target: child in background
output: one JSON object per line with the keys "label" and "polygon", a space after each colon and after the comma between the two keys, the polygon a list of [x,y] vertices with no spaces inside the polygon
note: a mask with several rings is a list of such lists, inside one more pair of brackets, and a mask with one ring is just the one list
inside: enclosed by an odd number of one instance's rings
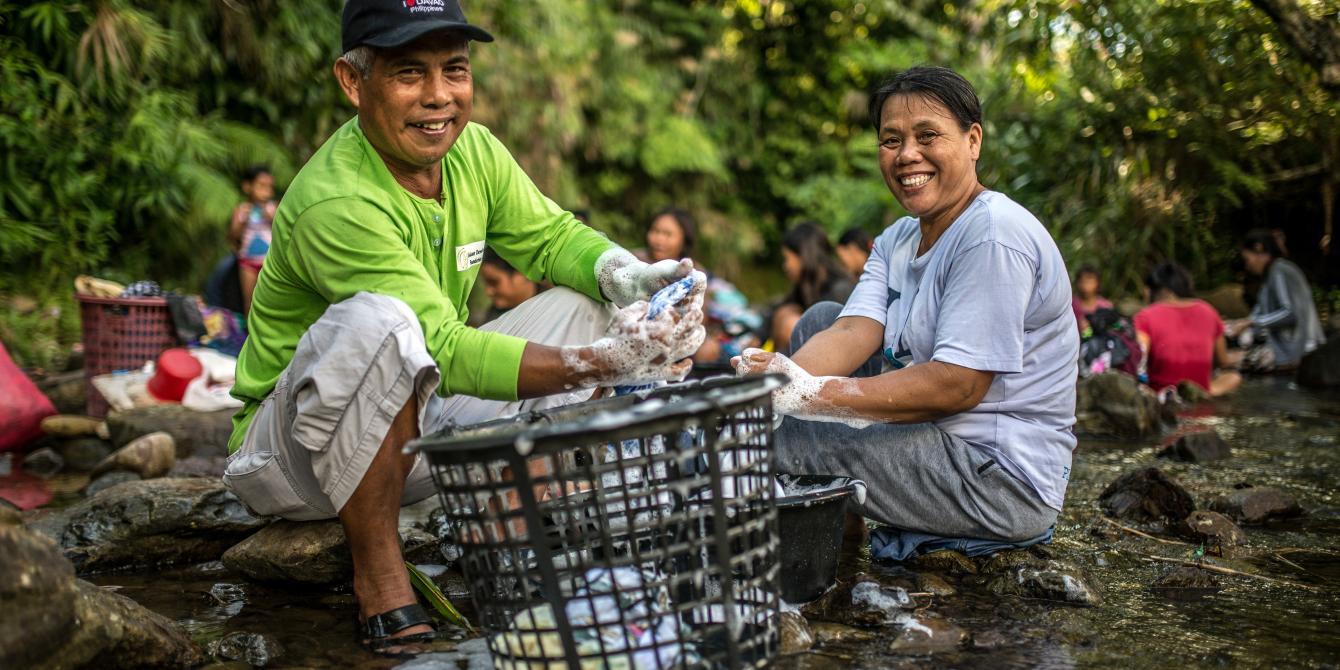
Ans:
{"label": "child in background", "polygon": [[1082,339],[1088,337],[1089,325],[1086,318],[1099,309],[1112,309],[1113,305],[1110,301],[1100,295],[1100,277],[1098,272],[1094,267],[1086,265],[1081,267],[1075,274],[1073,289],[1072,307]]}
{"label": "child in background", "polygon": [[239,278],[242,292],[244,313],[249,314],[252,298],[258,275],[271,243],[271,227],[277,204],[274,200],[274,178],[267,166],[253,166],[243,173],[241,189],[247,199],[235,208],[229,228],[229,238],[234,248],[239,263]]}

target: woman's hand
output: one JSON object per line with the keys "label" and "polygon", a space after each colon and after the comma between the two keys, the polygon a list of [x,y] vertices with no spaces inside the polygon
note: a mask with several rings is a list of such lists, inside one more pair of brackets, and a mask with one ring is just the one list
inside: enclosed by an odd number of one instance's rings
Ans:
{"label": "woman's hand", "polygon": [[790,378],[790,383],[773,393],[774,411],[777,415],[792,416],[807,420],[841,422],[857,428],[862,428],[874,422],[861,417],[844,402],[854,389],[855,380],[837,377],[815,377],[784,355],[757,349],[745,349],[740,356],[732,358],[731,363],[738,374],[781,373]]}

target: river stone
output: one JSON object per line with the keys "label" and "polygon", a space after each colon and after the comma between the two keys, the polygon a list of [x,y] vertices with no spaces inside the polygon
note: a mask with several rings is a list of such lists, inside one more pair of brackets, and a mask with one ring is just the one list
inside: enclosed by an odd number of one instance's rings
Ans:
{"label": "river stone", "polygon": [[881,585],[872,575],[858,574],[849,581],[840,580],[819,598],[803,606],[802,614],[808,619],[867,626],[877,626],[895,623],[905,617],[905,610],[915,609],[916,603],[903,587]]}
{"label": "river stone", "polygon": [[1212,572],[1199,568],[1188,566],[1176,566],[1155,580],[1150,587],[1156,590],[1196,590],[1203,591],[1219,589],[1219,581],[1217,576]]}
{"label": "river stone", "polygon": [[342,525],[337,520],[305,522],[280,520],[252,535],[226,551],[222,558],[224,565],[252,580],[266,582],[292,582],[321,585],[348,581],[353,575],[352,559]]}
{"label": "river stone", "polygon": [[111,413],[106,420],[113,445],[118,447],[126,445],[140,436],[159,431],[168,432],[174,439],[177,457],[184,458],[194,455],[205,456],[227,456],[227,444],[232,432],[231,418],[235,410],[228,409],[211,412],[197,412],[175,404],[130,409]]}
{"label": "river stone", "polygon": [[1100,495],[1099,501],[1106,513],[1117,518],[1126,518],[1142,521],[1164,521],[1173,522],[1183,520],[1196,509],[1194,499],[1176,480],[1164,474],[1156,468],[1148,467],[1127,473],[1110,484]]}
{"label": "river stone", "polygon": [[1196,510],[1183,521],[1183,530],[1185,535],[1192,539],[1222,546],[1233,546],[1246,544],[1247,536],[1232,520],[1217,512],[1206,510]]}
{"label": "river stone", "polygon": [[1176,387],[1178,395],[1183,402],[1189,404],[1196,404],[1210,400],[1213,398],[1208,391],[1197,384],[1188,380],[1184,380],[1178,383]]}
{"label": "river stone", "polygon": [[936,572],[953,575],[976,575],[979,567],[963,553],[952,550],[939,550],[911,558],[911,564],[916,570]]}
{"label": "river stone", "polygon": [[83,414],[86,408],[86,380],[82,369],[50,375],[40,379],[33,380],[38,389],[48,398],[59,413],[76,415]]}
{"label": "river stone", "polygon": [[1155,395],[1130,375],[1114,371],[1088,377],[1078,381],[1076,412],[1077,416],[1076,431],[1087,435],[1136,438],[1160,434],[1176,422],[1174,408],[1160,404]]}
{"label": "river stone", "polygon": [[0,526],[0,609],[7,613],[21,612],[22,616],[0,615],[0,667],[9,668],[29,667],[59,647],[67,638],[74,621],[77,592],[73,567],[62,555],[58,546],[47,537],[30,531],[19,525]]}
{"label": "river stone", "polygon": [[1296,378],[1298,383],[1303,386],[1313,388],[1332,388],[1340,386],[1340,337],[1333,337],[1324,345],[1303,357],[1300,362]]}
{"label": "river stone", "polygon": [[441,565],[445,568],[440,550],[440,542],[438,538],[426,531],[411,527],[407,528],[403,527],[399,530],[401,538],[404,560],[416,564],[430,564]]}
{"label": "river stone", "polygon": [[60,668],[81,667],[94,664],[102,670],[142,668],[185,668],[201,664],[203,657],[200,647],[174,622],[145,608],[128,598],[78,579],[79,597],[76,602],[76,616],[81,625],[68,634],[59,651],[37,668]]}
{"label": "river stone", "polygon": [[1293,497],[1277,489],[1269,487],[1251,487],[1237,490],[1211,501],[1210,508],[1244,524],[1259,524],[1271,519],[1292,517],[1302,514],[1303,510]]}
{"label": "river stone", "polygon": [[141,479],[140,475],[134,472],[126,471],[112,471],[101,475],[89,482],[85,487],[83,491],[86,497],[92,497],[104,490],[125,482],[140,481]]}
{"label": "river stone", "polygon": [[937,575],[929,573],[923,573],[918,575],[916,582],[916,587],[918,591],[928,593],[938,597],[948,597],[956,594],[957,590],[943,578]]}
{"label": "river stone", "polygon": [[63,440],[55,444],[54,448],[64,457],[68,470],[83,472],[91,471],[106,457],[113,451],[110,443],[100,438],[92,437],[82,437]]}
{"label": "river stone", "polygon": [[273,636],[263,633],[233,632],[209,644],[208,651],[214,657],[227,660],[242,661],[256,667],[265,667],[285,653],[282,645]]}
{"label": "river stone", "polygon": [[949,621],[938,618],[923,618],[919,617],[908,621],[889,645],[889,650],[894,653],[906,655],[925,655],[957,649],[967,639],[967,634],[963,629]]}
{"label": "river stone", "polygon": [[823,621],[817,621],[810,624],[814,639],[816,644],[823,645],[834,643],[861,643],[876,639],[877,633],[845,624]]}
{"label": "river stone", "polygon": [[193,479],[157,479],[127,482],[106,489],[58,513],[47,516],[33,523],[34,528],[57,540],[79,571],[84,573],[123,568],[147,567],[166,564],[203,562],[217,559],[228,547],[267,524],[269,520],[255,517],[217,480]]}
{"label": "river stone", "polygon": [[978,570],[980,575],[992,575],[1005,573],[1020,565],[1047,559],[1052,556],[1052,552],[1045,544],[1037,544],[1026,548],[1003,550],[985,557],[978,557],[979,566]]}
{"label": "river stone", "polygon": [[782,611],[779,616],[777,623],[780,637],[780,650],[782,654],[793,654],[806,651],[813,647],[815,641],[813,633],[806,618],[798,612],[790,611]]}
{"label": "river stone", "polygon": [[23,458],[23,469],[30,474],[46,479],[58,474],[65,466],[65,459],[56,450],[49,447],[41,447],[30,452]]}
{"label": "river stone", "polygon": [[166,476],[171,477],[188,477],[221,478],[227,465],[227,457],[223,456],[208,457],[204,456],[190,456],[176,462]]}
{"label": "river stone", "polygon": [[997,595],[1006,595],[1049,600],[1084,606],[1096,606],[1102,603],[1101,596],[1081,569],[1072,564],[1056,560],[1024,563],[994,577],[987,585],[988,590]]}
{"label": "river stone", "polygon": [[1195,463],[1205,463],[1231,457],[1231,449],[1215,430],[1210,430],[1186,434],[1181,436],[1173,443],[1163,449],[1157,456],[1177,461]]}
{"label": "river stone", "polygon": [[176,458],[174,438],[169,434],[161,431],[141,436],[116,450],[96,466],[92,472],[95,476],[102,473],[117,470],[123,470],[135,472],[145,479],[153,479],[167,474],[175,464]]}

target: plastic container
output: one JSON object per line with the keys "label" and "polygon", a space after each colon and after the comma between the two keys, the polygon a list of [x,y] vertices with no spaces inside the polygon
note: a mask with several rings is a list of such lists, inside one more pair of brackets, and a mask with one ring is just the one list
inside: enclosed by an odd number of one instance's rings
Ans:
{"label": "plastic container", "polygon": [[451,428],[410,444],[426,455],[454,533],[479,625],[488,634],[495,667],[763,667],[779,652],[778,543],[771,454],[771,393],[785,378],[774,376],[694,382],[539,412],[464,428]]}
{"label": "plastic container", "polygon": [[106,416],[108,406],[106,401],[91,383],[92,377],[122,370],[135,370],[143,367],[146,362],[154,360],[165,350],[178,344],[166,298],[100,298],[77,294],[75,298],[79,301],[85,359],[86,399],[87,414],[98,417]]}
{"label": "plastic container", "polygon": [[781,576],[780,587],[783,599],[790,603],[803,603],[813,600],[823,594],[835,581],[842,544],[847,502],[856,491],[858,484],[846,477],[780,474],[776,477],[786,496],[777,500],[778,515],[781,540]]}
{"label": "plastic container", "polygon": [[204,371],[203,365],[186,348],[170,348],[159,355],[155,367],[154,374],[146,384],[147,391],[156,399],[166,402],[181,402],[191,381],[200,376]]}

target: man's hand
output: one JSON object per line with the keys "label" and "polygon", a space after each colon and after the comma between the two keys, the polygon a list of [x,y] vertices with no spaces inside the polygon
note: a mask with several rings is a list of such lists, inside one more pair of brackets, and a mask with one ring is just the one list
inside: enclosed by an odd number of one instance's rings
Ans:
{"label": "man's hand", "polygon": [[600,289],[605,297],[620,307],[627,307],[638,301],[648,299],[652,293],[669,284],[688,276],[694,269],[692,261],[687,258],[678,261],[666,260],[651,264],[640,261],[627,250],[616,248],[606,252],[597,259],[595,267]]}
{"label": "man's hand", "polygon": [[646,319],[647,302],[639,301],[619,310],[607,330],[605,337],[586,347],[564,347],[563,362],[578,375],[581,386],[604,386],[633,385],[665,380],[677,381],[683,379],[692,367],[691,357],[705,339],[702,307],[703,291],[695,290],[680,309],[666,310],[653,319]]}

